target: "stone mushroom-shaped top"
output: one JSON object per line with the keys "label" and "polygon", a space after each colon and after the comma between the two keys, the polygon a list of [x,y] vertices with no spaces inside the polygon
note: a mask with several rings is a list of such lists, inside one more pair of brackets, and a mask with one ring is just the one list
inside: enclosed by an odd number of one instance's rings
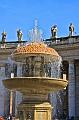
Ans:
{"label": "stone mushroom-shaped top", "polygon": [[15,61],[15,59],[18,60],[18,57],[22,59],[22,57],[31,56],[41,55],[46,56],[47,55],[52,57],[50,58],[54,57],[52,58],[57,57],[55,58],[59,57],[59,55],[54,49],[47,46],[47,45],[43,43],[33,42],[35,43],[31,43],[27,45],[18,47],[17,48],[12,54],[12,57]]}

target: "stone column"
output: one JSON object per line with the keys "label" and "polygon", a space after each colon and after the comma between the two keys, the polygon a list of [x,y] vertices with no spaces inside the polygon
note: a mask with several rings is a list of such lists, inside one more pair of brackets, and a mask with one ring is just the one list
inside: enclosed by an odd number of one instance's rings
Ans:
{"label": "stone column", "polygon": [[[17,109],[18,103],[19,105],[22,100],[22,94],[20,92],[16,91],[15,106],[15,115],[17,115]],[[17,77],[21,77],[22,75],[22,64],[18,62],[17,65]]]}
{"label": "stone column", "polygon": [[0,64],[1,73],[1,77],[5,78],[5,64],[1,65]]}
{"label": "stone column", "polygon": [[5,102],[5,94],[6,96],[5,92],[6,94],[2,81],[5,77],[5,65],[0,63],[0,114],[2,115],[6,114],[7,106],[5,104],[6,100]]}
{"label": "stone column", "polygon": [[69,106],[68,104],[69,110],[69,118],[74,117],[75,117],[75,71],[74,62],[75,61],[71,60],[69,62],[69,80],[68,93],[68,102]]}
{"label": "stone column", "polygon": [[22,64],[18,62],[17,65],[17,77],[21,77],[22,75]]}

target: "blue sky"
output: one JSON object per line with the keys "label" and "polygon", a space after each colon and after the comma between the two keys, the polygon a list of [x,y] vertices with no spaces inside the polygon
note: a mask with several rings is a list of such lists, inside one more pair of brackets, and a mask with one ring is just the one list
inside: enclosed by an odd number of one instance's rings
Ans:
{"label": "blue sky", "polygon": [[28,39],[27,34],[29,30],[33,28],[34,24],[34,20],[37,19],[38,19],[39,28],[43,30],[44,35],[44,39],[49,38],[50,38],[51,34],[50,29],[52,25],[56,24],[58,27],[58,37],[67,36],[68,34],[68,27],[71,22],[73,23],[75,27],[75,31],[78,36],[79,34],[79,0],[0,0],[0,37],[1,39],[1,34],[4,29],[7,33],[7,41],[17,40],[16,31],[19,28],[21,28],[23,32],[23,39],[26,40]]}

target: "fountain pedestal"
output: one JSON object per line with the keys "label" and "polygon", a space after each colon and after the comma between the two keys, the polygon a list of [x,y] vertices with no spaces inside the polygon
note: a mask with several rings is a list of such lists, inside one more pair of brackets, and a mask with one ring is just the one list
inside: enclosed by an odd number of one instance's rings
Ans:
{"label": "fountain pedestal", "polygon": [[18,112],[19,119],[22,120],[51,120],[51,114],[52,108],[48,100],[48,96],[47,98],[48,95],[42,95],[44,94],[38,95],[40,94],[36,95],[34,95],[30,94],[32,95],[23,96],[23,100],[19,105],[17,108]]}
{"label": "fountain pedestal", "polygon": [[17,109],[18,109],[19,119],[22,120],[51,120],[51,108],[52,110],[50,103],[46,102],[41,102],[33,101],[29,102],[29,101],[23,104],[20,104]]}

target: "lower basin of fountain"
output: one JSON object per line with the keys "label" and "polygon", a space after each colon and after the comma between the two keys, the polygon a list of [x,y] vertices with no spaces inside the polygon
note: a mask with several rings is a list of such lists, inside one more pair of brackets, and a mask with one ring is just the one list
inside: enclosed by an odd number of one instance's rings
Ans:
{"label": "lower basin of fountain", "polygon": [[34,94],[38,93],[36,94],[41,93],[39,94],[43,93],[47,93],[57,91],[62,89],[66,87],[68,82],[66,81],[68,80],[54,78],[46,77],[17,77],[19,78],[15,77],[14,78],[10,78],[10,79],[3,80],[3,85],[4,83],[5,87],[11,90],[15,90],[19,91],[23,93],[36,93]]}

